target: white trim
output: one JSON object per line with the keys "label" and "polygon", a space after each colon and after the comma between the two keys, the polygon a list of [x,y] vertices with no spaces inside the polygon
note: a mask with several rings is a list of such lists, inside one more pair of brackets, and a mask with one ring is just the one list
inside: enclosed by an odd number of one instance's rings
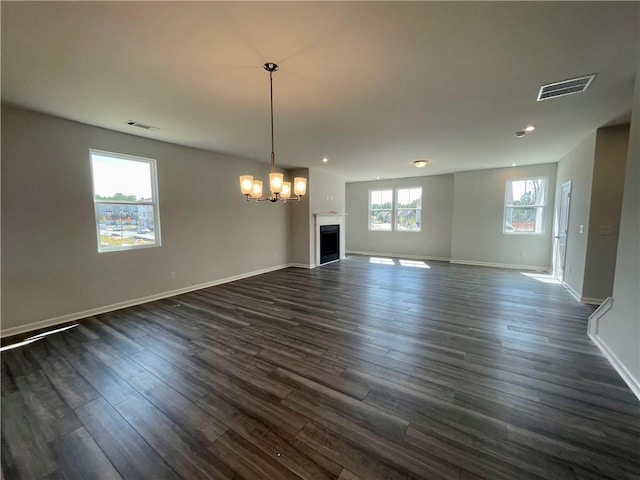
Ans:
{"label": "white trim", "polygon": [[640,400],[640,382],[632,376],[625,366],[602,339],[599,336],[588,334],[594,343],[614,368],[623,380],[629,387],[636,397]]}
{"label": "white trim", "polygon": [[598,335],[599,329],[599,322],[602,317],[612,308],[613,304],[613,297],[608,297],[605,301],[601,303],[599,307],[589,316],[588,323],[588,329],[587,329],[589,336]]}
{"label": "white trim", "polygon": [[92,316],[165,298],[186,293],[193,291],[226,283],[294,266],[297,267],[310,268],[299,264],[284,264],[250,272],[195,285],[151,295],[113,304],[51,318],[38,321],[2,330],[0,330],[0,338],[6,337],[77,320]]}
{"label": "white trim", "polygon": [[551,270],[549,266],[520,265],[514,264],[508,264],[485,262],[472,261],[468,260],[463,260],[451,259],[449,263],[456,264],[460,264],[482,266],[498,268],[512,269],[521,270],[532,270],[534,271],[550,273]]}
{"label": "white trim", "polygon": [[577,302],[581,302],[581,295],[580,295],[567,283],[562,281],[562,285],[568,292]]}
{"label": "white trim", "polygon": [[287,265],[288,267],[301,268],[308,269],[315,268],[315,264],[309,264],[295,263],[291,263]]}
{"label": "white trim", "polygon": [[449,262],[451,258],[445,257],[440,257],[417,255],[410,255],[398,253],[369,252],[348,250],[346,254],[382,257],[399,258],[406,259],[427,260],[436,261],[440,261]]}
{"label": "white trim", "polygon": [[585,297],[581,297],[580,302],[584,304],[586,304],[598,306],[602,305],[605,300],[606,299],[597,298]]}

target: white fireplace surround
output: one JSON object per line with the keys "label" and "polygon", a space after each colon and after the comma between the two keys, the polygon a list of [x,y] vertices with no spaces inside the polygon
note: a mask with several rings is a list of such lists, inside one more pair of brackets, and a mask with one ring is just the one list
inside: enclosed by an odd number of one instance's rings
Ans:
{"label": "white fireplace surround", "polygon": [[[315,223],[315,262],[313,266],[320,266],[320,226],[325,225],[340,225],[339,240],[339,250],[340,259],[345,259],[346,257],[345,250],[346,252],[345,229],[345,215],[337,213],[314,213]],[[328,262],[324,264],[328,264],[333,262]]]}

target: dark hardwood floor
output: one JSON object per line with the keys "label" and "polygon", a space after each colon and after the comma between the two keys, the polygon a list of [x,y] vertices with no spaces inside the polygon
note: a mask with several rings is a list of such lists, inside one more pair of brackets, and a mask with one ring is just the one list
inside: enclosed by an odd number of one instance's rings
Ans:
{"label": "dark hardwood floor", "polygon": [[585,334],[590,307],[577,304],[560,285],[544,283],[514,271],[430,262],[428,268],[370,263],[368,257],[354,257],[313,270],[287,269],[85,319],[75,328],[2,354],[2,474],[4,479],[298,479],[516,479],[640,479],[640,404]]}

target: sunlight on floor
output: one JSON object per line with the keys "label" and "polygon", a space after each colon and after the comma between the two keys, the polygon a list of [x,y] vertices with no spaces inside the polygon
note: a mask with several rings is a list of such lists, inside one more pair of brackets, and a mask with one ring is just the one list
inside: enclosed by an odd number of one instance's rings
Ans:
{"label": "sunlight on floor", "polygon": [[550,274],[544,273],[531,273],[519,272],[523,275],[543,283],[556,284],[560,285],[560,281]]}
{"label": "sunlight on floor", "polygon": [[[423,261],[399,259],[398,262],[401,266],[406,267],[420,268],[427,269],[432,268]],[[374,264],[395,265],[396,261],[392,258],[370,257],[369,262]]]}
{"label": "sunlight on floor", "polygon": [[0,352],[20,347],[34,342],[40,340],[49,335],[61,332],[78,326],[78,324],[74,324],[69,326],[68,326],[49,331],[29,337],[23,341],[5,346],[0,348]]}
{"label": "sunlight on floor", "polygon": [[430,269],[430,266],[425,263],[424,261],[408,260],[401,260],[403,259],[399,260],[400,265],[407,267],[422,268]]}
{"label": "sunlight on floor", "polygon": [[395,264],[393,260],[389,258],[370,257],[369,263],[380,264],[390,265],[394,265]]}

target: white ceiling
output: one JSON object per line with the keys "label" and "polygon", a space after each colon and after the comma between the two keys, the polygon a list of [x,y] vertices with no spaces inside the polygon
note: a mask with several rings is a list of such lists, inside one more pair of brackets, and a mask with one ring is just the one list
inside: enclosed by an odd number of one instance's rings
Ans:
{"label": "white ceiling", "polygon": [[[274,74],[276,162],[279,166],[316,168],[344,176],[351,181],[446,173],[465,170],[556,161],[597,128],[630,119],[633,83],[639,56],[639,2],[281,2],[2,2],[2,101],[105,128],[268,162],[270,149],[268,75],[261,66],[268,61],[279,63],[280,71]],[[586,93],[536,103],[539,85],[592,73],[599,74]],[[128,119],[160,127],[159,131],[149,133],[124,124]],[[513,133],[530,123],[539,125],[537,131],[520,140]],[[417,169],[410,164],[419,157],[433,161],[427,168]]]}

